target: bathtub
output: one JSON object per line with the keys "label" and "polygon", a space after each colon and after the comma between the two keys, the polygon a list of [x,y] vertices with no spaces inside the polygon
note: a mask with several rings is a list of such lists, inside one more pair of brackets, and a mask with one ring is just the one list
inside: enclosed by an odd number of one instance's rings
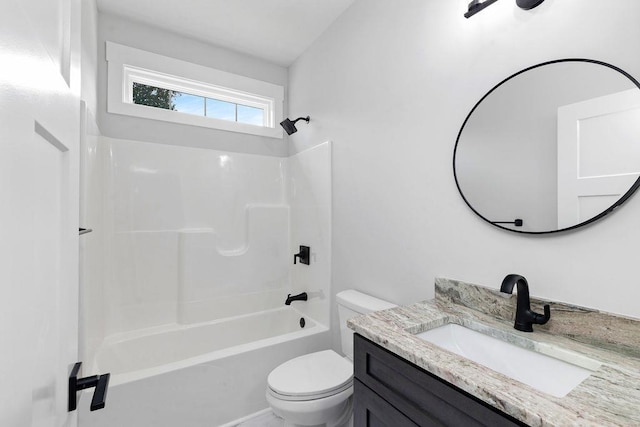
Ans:
{"label": "bathtub", "polygon": [[[291,306],[252,314],[192,325],[170,325],[108,337],[98,351],[88,374],[110,372],[112,376],[105,409],[93,412],[88,411],[92,390],[84,391],[80,399],[79,408],[80,425],[84,427],[174,427],[180,425],[191,427],[210,427],[222,425],[268,407],[265,396],[267,374],[276,366],[293,357],[310,352],[330,348],[330,337],[328,328],[301,314]],[[305,318],[305,327],[300,326],[300,317]]]}

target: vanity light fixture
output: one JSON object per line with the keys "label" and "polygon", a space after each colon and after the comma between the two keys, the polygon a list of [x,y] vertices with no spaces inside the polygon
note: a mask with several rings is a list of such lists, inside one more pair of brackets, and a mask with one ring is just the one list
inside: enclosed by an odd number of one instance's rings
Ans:
{"label": "vanity light fixture", "polygon": [[[472,0],[468,6],[468,11],[464,15],[466,19],[481,11],[492,4],[498,0],[486,0],[482,2],[479,0]],[[516,0],[517,6],[525,10],[529,10],[534,8],[541,4],[545,0]]]}

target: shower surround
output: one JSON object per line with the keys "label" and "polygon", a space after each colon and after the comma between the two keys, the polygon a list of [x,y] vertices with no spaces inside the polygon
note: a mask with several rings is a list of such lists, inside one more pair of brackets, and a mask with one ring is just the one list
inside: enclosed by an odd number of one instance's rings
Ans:
{"label": "shower surround", "polygon": [[[289,158],[262,156],[95,137],[87,141],[83,169],[84,222],[95,230],[83,242],[81,309],[83,327],[81,333],[82,358],[90,370],[112,373],[112,385],[105,411],[82,415],[90,425],[123,425],[142,406],[166,421],[175,413],[188,413],[195,427],[206,418],[208,425],[221,424],[267,407],[264,395],[267,373],[281,361],[306,352],[329,347],[331,202],[331,145],[327,142]],[[181,387],[181,380],[192,385],[191,407],[179,408],[169,402],[173,391]],[[311,266],[293,265],[293,256],[300,244],[312,246]],[[284,307],[286,295],[307,291],[310,301]],[[193,383],[196,372],[203,372],[201,385]],[[232,384],[234,369],[244,384]],[[309,320],[303,331],[299,325],[300,316]],[[129,394],[135,391],[136,397],[128,408]]]}

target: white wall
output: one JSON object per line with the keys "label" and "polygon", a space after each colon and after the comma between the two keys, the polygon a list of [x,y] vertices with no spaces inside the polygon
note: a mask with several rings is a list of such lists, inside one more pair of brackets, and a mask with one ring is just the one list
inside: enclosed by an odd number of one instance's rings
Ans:
{"label": "white wall", "polygon": [[98,57],[97,46],[98,48],[98,10],[95,0],[85,0],[81,2],[81,18],[82,22],[81,31],[81,48],[82,52],[81,61],[82,78],[81,87],[81,99],[85,102],[94,122],[98,110],[97,89]]}
{"label": "white wall", "polygon": [[98,121],[102,134],[110,137],[174,145],[180,145],[283,157],[288,155],[286,139],[264,137],[201,127],[178,124],[108,113],[106,109],[107,65],[105,58],[105,41],[110,41],[189,62],[275,84],[286,87],[288,74],[286,68],[269,63],[265,61],[201,42],[162,30],[137,23],[122,17],[101,13],[99,17],[98,46]]}
{"label": "white wall", "polygon": [[597,1],[547,1],[532,11],[519,10],[513,1],[500,1],[468,20],[463,17],[469,0],[404,0],[401,6],[385,0],[359,0],[290,68],[289,111],[308,111],[313,121],[290,139],[294,153],[326,139],[333,140],[333,293],[353,287],[400,304],[432,297],[435,276],[461,279],[497,288],[507,273],[519,273],[528,277],[533,295],[639,317],[640,284],[636,278],[640,196],[636,195],[614,214],[591,226],[565,234],[533,237],[506,232],[486,224],[467,208],[457,191],[452,174],[452,155],[457,132],[470,109],[484,93],[505,77],[529,65],[564,57],[582,57],[605,60],[640,78],[640,24],[640,3],[635,0]]}

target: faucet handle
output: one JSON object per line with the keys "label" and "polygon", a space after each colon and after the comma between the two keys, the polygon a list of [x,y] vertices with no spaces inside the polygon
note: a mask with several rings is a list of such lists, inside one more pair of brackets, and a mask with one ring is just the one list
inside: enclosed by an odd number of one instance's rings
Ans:
{"label": "faucet handle", "polygon": [[535,316],[534,323],[542,325],[546,324],[550,319],[551,315],[550,311],[550,307],[547,303],[544,306],[544,313],[543,315],[536,313],[535,312]]}
{"label": "faucet handle", "polygon": [[294,264],[297,264],[297,259],[301,263],[306,265],[310,265],[310,247],[308,246],[300,245],[300,250],[298,254],[294,254]]}

